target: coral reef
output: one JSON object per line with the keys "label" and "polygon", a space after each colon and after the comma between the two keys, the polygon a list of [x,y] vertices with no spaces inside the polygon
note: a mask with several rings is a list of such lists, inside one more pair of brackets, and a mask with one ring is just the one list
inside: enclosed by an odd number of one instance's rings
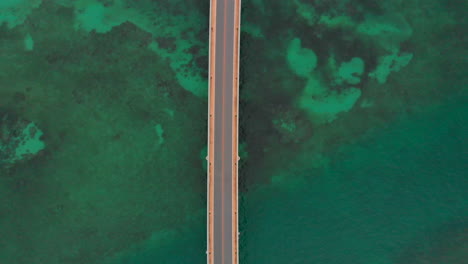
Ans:
{"label": "coral reef", "polygon": [[387,80],[388,77],[391,72],[398,72],[404,67],[408,65],[413,57],[413,53],[408,53],[406,52],[400,53],[397,51],[389,55],[379,57],[378,61],[378,65],[375,70],[369,73],[369,77],[376,79],[380,84],[384,84]]}
{"label": "coral reef", "polygon": [[24,162],[30,160],[38,154],[45,148],[45,144],[41,139],[43,132],[37,127],[35,123],[21,119],[8,112],[0,111],[0,168],[9,168],[20,162]]}
{"label": "coral reef", "polygon": [[317,66],[317,57],[313,50],[301,47],[301,40],[298,38],[294,38],[290,43],[288,47],[287,54],[287,60],[292,71],[296,74],[302,77],[309,77],[312,72]]}
{"label": "coral reef", "polygon": [[307,112],[311,118],[311,121],[317,124],[329,123],[335,120],[338,114],[344,112],[351,110],[361,95],[361,90],[350,86],[340,91],[332,90],[325,86],[321,80],[313,77],[309,79],[306,87],[299,101],[299,107]]}
{"label": "coral reef", "polygon": [[42,0],[2,0],[0,3],[0,25],[6,23],[9,28],[13,28],[17,26],[22,24],[30,13],[42,3]]}

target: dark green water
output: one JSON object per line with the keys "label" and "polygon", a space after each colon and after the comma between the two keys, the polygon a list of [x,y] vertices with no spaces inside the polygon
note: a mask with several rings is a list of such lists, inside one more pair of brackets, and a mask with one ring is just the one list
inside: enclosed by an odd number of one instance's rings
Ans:
{"label": "dark green water", "polygon": [[[322,172],[305,170],[298,173],[308,179],[301,184],[288,188],[281,186],[265,186],[244,196],[242,204],[241,246],[242,250],[241,263],[455,263],[464,263],[468,254],[466,234],[467,230],[467,193],[468,181],[466,177],[467,161],[465,136],[468,132],[466,97],[453,100],[433,110],[415,117],[399,120],[387,128],[376,131],[354,144],[345,147],[334,155],[327,170]],[[161,248],[154,248],[121,263],[155,263],[155,259],[165,263],[191,263],[200,256],[196,246],[204,234],[180,233],[178,239]]]}
{"label": "dark green water", "polygon": [[[243,0],[241,48],[241,88],[240,247],[240,263],[369,264],[464,264],[468,258],[468,161],[467,26],[464,11],[468,6],[465,0],[320,1],[304,0],[285,1]],[[0,264],[98,264],[206,263],[206,173],[203,162],[206,142],[208,27],[209,2],[198,0],[131,1],[3,0],[0,6]]]}

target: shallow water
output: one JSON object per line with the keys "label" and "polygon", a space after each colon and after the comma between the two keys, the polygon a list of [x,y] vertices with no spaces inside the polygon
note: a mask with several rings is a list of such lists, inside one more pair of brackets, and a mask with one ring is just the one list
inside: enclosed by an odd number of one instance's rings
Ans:
{"label": "shallow water", "polygon": [[[242,4],[241,71],[240,262],[245,263],[363,263],[376,264],[441,263],[462,264],[468,257],[467,102],[466,20],[463,12],[468,5],[468,1],[417,0],[376,2],[372,1],[278,1],[244,0]],[[0,263],[93,264],[206,263],[206,172],[204,162],[206,135],[208,29],[208,1],[181,1],[66,1],[20,0],[0,3],[0,167]],[[43,134],[39,140],[31,135],[28,155],[18,155],[27,125],[33,123]]]}

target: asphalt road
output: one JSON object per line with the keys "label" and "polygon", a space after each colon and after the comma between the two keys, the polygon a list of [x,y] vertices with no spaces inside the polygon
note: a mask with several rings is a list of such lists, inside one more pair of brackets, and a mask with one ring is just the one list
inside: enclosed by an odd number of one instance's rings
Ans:
{"label": "asphalt road", "polygon": [[237,183],[237,173],[233,173],[233,168],[234,154],[237,159],[237,147],[234,146],[234,139],[237,139],[237,127],[233,127],[234,111],[234,104],[236,104],[234,97],[238,88],[234,83],[234,80],[237,76],[237,72],[234,54],[235,47],[235,43],[238,39],[237,37],[235,12],[237,0],[212,0],[216,2],[215,52],[215,70],[211,69],[214,73],[215,79],[214,84],[215,88],[214,113],[214,160],[213,171],[214,191],[213,196],[214,200],[213,213],[213,264],[235,264],[237,257],[233,258],[237,249],[237,238],[232,237],[237,235],[237,219],[237,215],[233,212],[237,210],[237,192],[233,190],[233,185]]}

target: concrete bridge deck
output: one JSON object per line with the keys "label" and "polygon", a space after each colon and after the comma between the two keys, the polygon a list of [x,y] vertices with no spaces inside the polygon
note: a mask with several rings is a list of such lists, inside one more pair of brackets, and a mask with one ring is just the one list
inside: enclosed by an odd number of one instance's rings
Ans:
{"label": "concrete bridge deck", "polygon": [[209,71],[209,107],[208,138],[208,207],[207,226],[208,230],[207,237],[207,264],[238,264],[238,177],[238,83],[239,53],[240,19],[240,0],[211,0],[210,17],[210,48]]}

